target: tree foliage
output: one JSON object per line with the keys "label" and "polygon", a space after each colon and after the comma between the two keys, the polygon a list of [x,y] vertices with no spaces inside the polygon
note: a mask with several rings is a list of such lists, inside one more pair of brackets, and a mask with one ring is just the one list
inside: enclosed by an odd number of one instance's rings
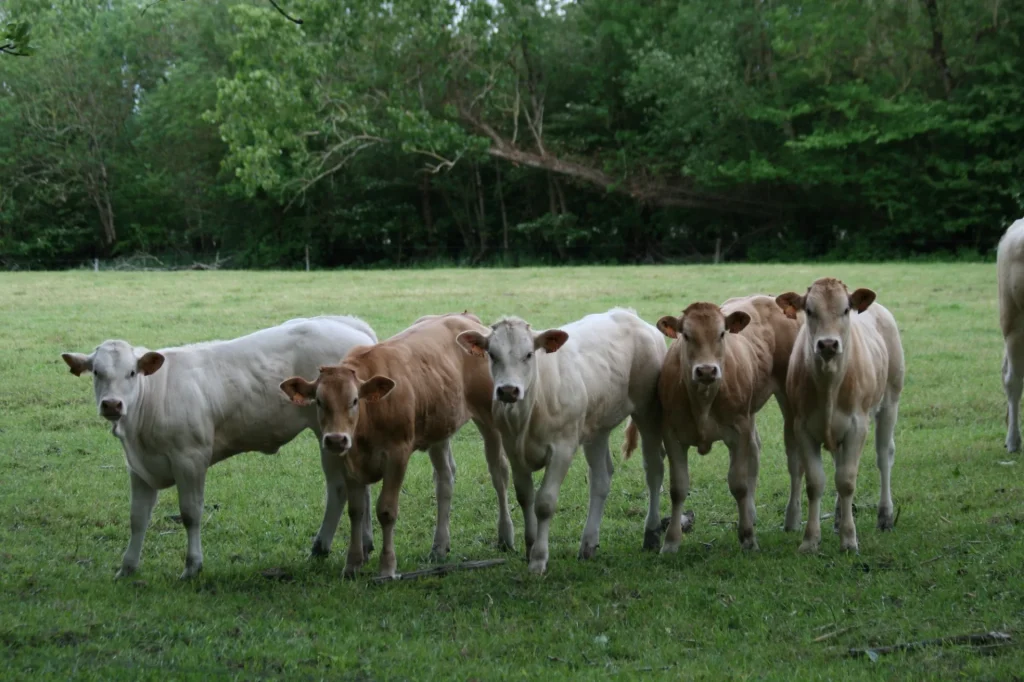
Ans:
{"label": "tree foliage", "polygon": [[[985,254],[1024,206],[1024,8],[1016,1],[882,0],[693,0],[666,2],[491,0],[289,0],[286,13],[264,0],[81,3],[10,0],[9,16],[32,24],[32,58],[0,60],[0,255],[9,265],[61,265],[85,258],[143,251],[188,256],[230,251],[238,265],[292,267],[307,249],[318,266],[427,262],[617,261],[728,258],[766,259],[903,257],[920,254]],[[7,39],[24,52],[28,23],[8,24]]]}

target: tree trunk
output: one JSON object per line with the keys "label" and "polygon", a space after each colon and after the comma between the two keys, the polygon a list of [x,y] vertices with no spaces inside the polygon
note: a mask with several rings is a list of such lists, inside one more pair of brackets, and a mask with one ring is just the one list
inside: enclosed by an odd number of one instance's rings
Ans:
{"label": "tree trunk", "polygon": [[937,0],[922,0],[929,17],[932,35],[932,45],[929,52],[939,71],[942,79],[946,98],[949,99],[955,84],[950,68],[948,64],[942,29],[937,6]]}
{"label": "tree trunk", "polygon": [[501,172],[501,168],[500,164],[495,164],[496,174],[496,190],[499,204],[502,228],[502,246],[504,258],[507,264],[508,251],[509,247],[508,242],[508,224],[506,208],[504,200],[502,179]]}
{"label": "tree trunk", "polygon": [[487,250],[487,232],[485,208],[485,198],[481,176],[478,164],[474,163],[474,183],[477,201],[478,233],[479,247],[477,252],[473,259],[472,264],[476,264],[480,262],[484,256]]}

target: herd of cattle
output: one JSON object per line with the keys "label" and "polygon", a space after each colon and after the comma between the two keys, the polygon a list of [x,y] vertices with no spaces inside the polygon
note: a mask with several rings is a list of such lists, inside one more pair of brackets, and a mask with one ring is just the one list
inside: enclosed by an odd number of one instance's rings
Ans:
{"label": "herd of cattle", "polygon": [[[498,504],[497,536],[501,547],[513,548],[515,536],[507,499],[509,468],[522,515],[529,570],[544,573],[549,557],[549,534],[560,488],[580,444],[589,468],[589,509],[579,548],[581,560],[594,556],[613,469],[608,436],[628,417],[623,453],[627,458],[640,444],[649,496],[642,547],[671,553],[680,547],[689,482],[688,450],[707,454],[715,441],[724,441],[730,454],[728,485],[739,509],[738,536],[743,549],[757,549],[755,500],[761,444],[754,416],[773,395],[783,414],[785,447],[791,484],[784,529],[797,530],[801,523],[800,486],[805,477],[809,505],[801,551],[816,551],[821,540],[820,507],[825,484],[821,445],[835,456],[837,495],[834,522],[842,550],[858,549],[852,506],[859,462],[871,419],[876,419],[875,442],[881,485],[877,524],[882,531],[894,527],[890,479],[895,450],[893,435],[906,368],[896,320],[868,288],[851,292],[836,278],[815,280],[805,294],[755,295],[692,305],[651,325],[629,309],[615,308],[554,329],[535,331],[522,318],[504,317],[488,327],[470,312],[426,316],[383,342],[363,320],[336,315],[294,320],[238,338],[152,351],[116,339],[103,342],[90,354],[66,353],[61,356],[75,376],[91,371],[97,407],[123,445],[131,486],[130,540],[117,577],[135,573],[159,490],[176,484],[188,546],[183,579],[202,570],[201,524],[206,473],[210,466],[246,450],[273,453],[308,428],[318,435],[327,493],[323,520],[312,546],[313,555],[328,555],[345,503],[352,523],[345,574],[358,572],[373,549],[369,485],[383,481],[375,509],[383,540],[379,571],[383,577],[396,574],[394,532],[403,480],[411,453],[428,451],[435,474],[437,513],[432,556],[442,560],[450,548],[449,521],[455,471],[450,439],[470,419],[478,428]],[[671,513],[663,542],[659,507],[666,455],[669,463]],[[1021,379],[1007,360],[1007,387],[1020,399]],[[532,473],[544,470],[536,492]]]}

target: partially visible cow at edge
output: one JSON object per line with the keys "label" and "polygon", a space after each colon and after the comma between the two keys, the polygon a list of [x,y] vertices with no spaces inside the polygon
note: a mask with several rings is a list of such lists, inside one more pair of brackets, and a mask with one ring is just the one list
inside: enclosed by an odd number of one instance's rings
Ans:
{"label": "partially visible cow at edge", "polygon": [[[799,323],[786,317],[771,296],[754,295],[727,300],[721,307],[713,303],[700,302],[689,305],[680,317],[663,316],[656,325],[666,336],[674,340],[668,351],[659,382],[659,397],[663,412],[663,439],[669,461],[672,508],[662,553],[677,551],[682,539],[681,511],[689,489],[688,449],[693,445],[701,455],[707,454],[715,441],[724,441],[730,453],[728,484],[739,510],[738,536],[743,549],[758,549],[754,528],[756,521],[754,498],[758,479],[761,444],[755,421],[756,414],[774,394],[783,415],[785,443],[791,486],[784,529],[797,530],[801,522],[800,489],[802,470],[793,442],[791,412],[785,391],[786,374]],[[628,430],[623,454],[628,457],[633,440]]]}
{"label": "partially visible cow at edge", "polygon": [[837,498],[833,525],[839,530],[841,550],[857,551],[858,545],[852,507],[861,453],[866,439],[870,420],[874,418],[876,458],[881,480],[876,526],[882,531],[894,528],[891,476],[895,453],[894,433],[905,372],[904,355],[897,324],[889,310],[875,301],[876,293],[863,287],[850,294],[845,284],[833,277],[816,280],[803,296],[790,291],[775,299],[789,318],[803,310],[806,320],[798,335],[790,361],[786,392],[794,411],[794,432],[807,480],[808,518],[800,551],[817,552],[820,542],[820,504],[825,482],[821,453],[822,443],[834,455]]}
{"label": "partially visible cow at edge", "polygon": [[1004,339],[1004,354],[1002,366],[1002,377],[1007,400],[1007,432],[1005,446],[1009,452],[1020,451],[1021,442],[1019,409],[1024,385],[1024,218],[1011,224],[999,241],[997,252],[998,297],[1000,325]]}
{"label": "partially visible cow at edge", "polygon": [[[344,470],[351,492],[383,479],[376,510],[383,536],[379,575],[392,578],[397,570],[393,534],[399,508],[399,496],[409,458],[416,449],[428,451],[434,470],[438,510],[431,559],[442,560],[450,550],[449,520],[455,470],[449,439],[471,418],[484,439],[485,455],[499,502],[498,545],[509,549],[513,544],[514,532],[507,502],[508,467],[491,414],[492,385],[483,359],[467,357],[454,343],[458,333],[486,329],[475,315],[466,313],[425,316],[400,333],[376,345],[353,348],[339,365],[321,367],[314,382],[297,375],[283,382],[279,388],[299,405],[316,403],[325,448]],[[348,507],[353,530],[344,575],[352,576],[366,560],[358,530],[369,516],[369,505],[351,498]]]}
{"label": "partially visible cow at edge", "polygon": [[[228,341],[214,341],[153,351],[118,340],[103,341],[91,354],[65,353],[61,356],[75,376],[91,371],[99,414],[113,424],[113,433],[123,444],[131,485],[131,538],[116,578],[128,576],[137,570],[146,533],[159,490],[177,485],[182,522],[187,532],[188,548],[182,580],[199,574],[203,561],[200,530],[207,468],[236,454],[251,451],[273,454],[307,428],[320,435],[315,409],[293,406],[277,392],[277,384],[296,373],[313,373],[320,364],[335,362],[353,346],[377,341],[374,331],[360,319],[343,315],[296,319]],[[311,547],[313,556],[328,554],[348,495],[339,465],[321,449],[321,460],[326,481],[326,503],[323,521]],[[372,531],[368,522],[362,530],[372,549]],[[369,488],[359,491],[362,498],[369,499]]]}
{"label": "partially visible cow at edge", "polygon": [[[660,527],[657,504],[663,471],[657,381],[667,347],[657,330],[630,310],[618,308],[589,316],[560,328],[537,332],[516,316],[503,318],[485,330],[460,333],[458,343],[471,355],[488,358],[494,389],[493,414],[512,468],[517,498],[523,512],[529,570],[540,574],[546,570],[549,554],[548,538],[551,520],[556,510],[559,491],[577,448],[582,444],[589,468],[590,493],[589,510],[577,557],[589,560],[599,545],[599,528],[614,469],[609,449],[609,433],[629,415],[638,426],[646,464],[655,526]],[[543,479],[535,497],[531,473],[545,468]]]}

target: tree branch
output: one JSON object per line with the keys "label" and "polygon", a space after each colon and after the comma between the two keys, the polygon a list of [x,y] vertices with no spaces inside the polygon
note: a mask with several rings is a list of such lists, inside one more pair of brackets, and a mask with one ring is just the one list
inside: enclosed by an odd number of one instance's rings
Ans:
{"label": "tree branch", "polygon": [[0,46],[0,53],[7,54],[13,56],[27,57],[29,55],[18,51],[16,45],[13,43],[8,43]]}
{"label": "tree branch", "polygon": [[269,0],[270,4],[283,16],[290,21],[296,24],[301,25],[303,24],[303,20],[294,18],[287,13],[279,6],[275,0]]}

